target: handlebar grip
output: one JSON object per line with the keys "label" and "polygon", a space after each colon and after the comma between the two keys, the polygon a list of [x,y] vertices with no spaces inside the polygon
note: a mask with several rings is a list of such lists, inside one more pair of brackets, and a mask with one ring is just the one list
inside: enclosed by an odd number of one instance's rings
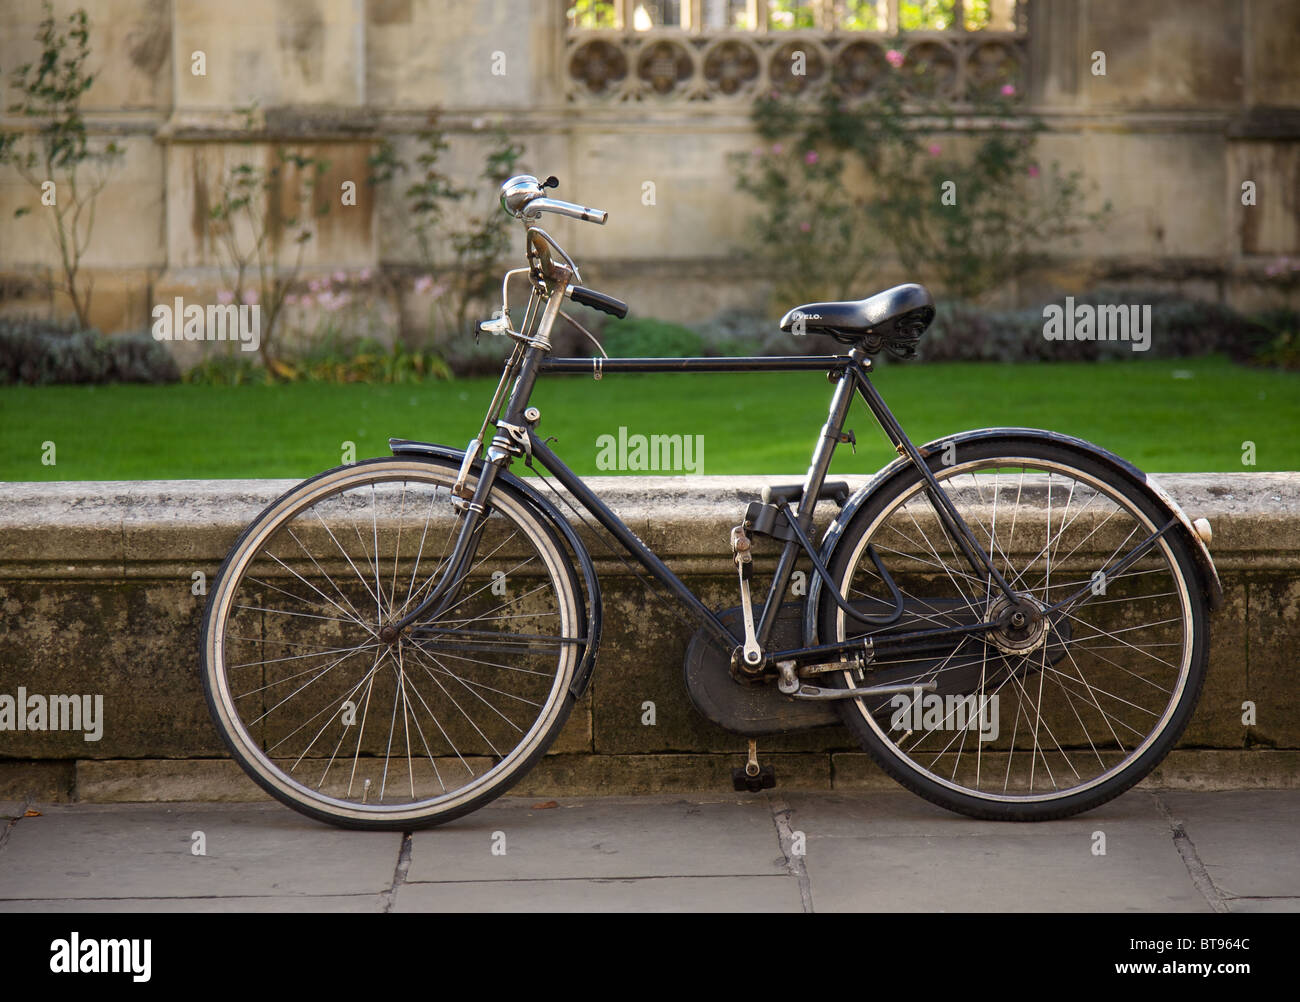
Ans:
{"label": "handlebar grip", "polygon": [[583,305],[596,309],[620,319],[626,318],[629,308],[627,304],[615,298],[581,286],[570,286],[570,298]]}

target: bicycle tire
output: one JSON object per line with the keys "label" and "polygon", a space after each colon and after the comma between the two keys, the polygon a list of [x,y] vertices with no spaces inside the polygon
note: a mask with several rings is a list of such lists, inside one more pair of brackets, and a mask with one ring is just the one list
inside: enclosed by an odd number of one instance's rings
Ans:
{"label": "bicycle tire", "polygon": [[[447,528],[440,564],[456,523],[449,494],[460,464],[437,456],[371,459],[331,470],[297,485],[270,504],[239,536],[213,581],[204,615],[200,650],[201,678],[212,719],[235,760],[265,792],[304,815],[342,827],[371,830],[407,830],[441,824],[477,809],[508,790],[545,754],[572,711],[572,680],[582,656],[585,612],[576,574],[563,542],[518,492],[498,482],[489,496],[480,546],[464,595],[418,639],[409,632],[385,648],[376,631],[416,604],[437,577],[419,575],[431,524]],[[308,697],[325,704],[306,724],[329,712],[322,729],[340,737],[314,789],[301,765],[320,765],[328,740],[315,751],[320,732],[290,766],[279,748],[307,725],[284,732],[315,704],[274,717],[288,702],[329,677],[341,665],[346,666]],[[355,676],[372,656],[346,793],[340,793],[341,775],[329,776],[349,727],[356,728],[362,699]],[[380,771],[378,743],[364,740],[371,702],[392,689],[392,716]],[[408,495],[430,498],[419,542],[401,541]],[[309,680],[268,710],[268,691],[310,674]],[[275,652],[279,649],[295,653],[241,664],[233,651]],[[472,778],[449,790],[440,762],[457,771],[463,765]],[[369,487],[370,524],[363,535],[355,517]],[[535,721],[516,723],[520,703],[537,707]],[[404,777],[395,760],[409,777],[409,797],[389,793]],[[398,705],[405,739],[393,755]],[[515,597],[502,599],[512,578],[525,580]],[[350,554],[349,520],[364,558]],[[484,563],[492,558],[506,566],[498,580]],[[240,636],[237,631],[260,621],[261,636]],[[548,672],[505,662],[555,666]],[[320,556],[302,540],[320,542]],[[379,778],[379,803],[369,800]],[[337,564],[341,583],[325,569]],[[394,521],[398,488],[402,505]],[[411,730],[420,735],[412,752]]]}
{"label": "bicycle tire", "polygon": [[[834,686],[935,683],[934,693],[893,696],[890,701],[843,700],[838,706],[845,724],[882,769],[907,789],[949,810],[981,819],[1035,821],[1067,817],[1099,806],[1136,785],[1164,759],[1189,723],[1204,683],[1209,647],[1208,607],[1188,541],[1177,531],[1166,534],[1151,552],[1107,588],[1104,571],[1075,610],[1091,608],[1107,625],[1134,609],[1156,608],[1176,619],[1108,629],[1082,616],[1043,615],[1043,635],[1029,654],[1010,644],[1013,638],[991,634],[970,644],[964,640],[927,658],[872,664],[870,671],[843,671],[829,677]],[[941,451],[929,457],[930,467],[982,545],[992,550],[1008,582],[1017,570],[1014,518],[1008,547],[999,542],[998,504],[1014,486],[991,471],[1020,471],[1017,510],[1024,494],[1026,469],[1037,470],[1030,489],[1047,499],[1046,583],[1041,594],[1028,591],[1045,609],[1088,578],[1051,583],[1051,559],[1094,498],[1105,499],[1072,534],[1063,574],[1076,572],[1070,561],[1083,546],[1082,574],[1110,547],[1099,542],[1122,533],[1124,521],[1103,532],[1121,510],[1133,522],[1133,544],[1168,521],[1168,514],[1148,494],[1098,460],[1041,439],[1013,435],[969,443],[946,465]],[[984,595],[960,574],[972,572],[956,558],[960,548],[949,538],[941,549],[930,541],[921,522],[942,527],[937,517],[927,523],[924,510],[933,511],[920,472],[909,466],[880,487],[856,514],[829,561],[832,577],[846,594],[875,608],[888,605],[863,570],[868,544],[902,567],[912,562],[932,592],[907,597],[911,629],[924,619],[936,625],[956,625],[988,612],[996,602],[987,583]],[[930,731],[961,730],[962,717],[996,705],[1007,686],[1016,702],[1017,726],[1035,696],[1029,680],[1038,684],[1028,789],[1011,790],[1012,771],[1024,786],[1024,759],[1015,734],[987,761],[1007,765],[1002,791],[982,775],[978,760],[972,782],[970,754],[965,752],[967,733],[947,739],[942,733],[922,750]],[[864,632],[846,625],[846,616],[824,595],[818,614],[820,636],[831,641]],[[946,604],[935,600],[937,571],[918,567],[926,562],[941,566],[958,598]],[[1157,711],[1137,702],[1132,690],[1162,689],[1168,681],[1168,696]],[[1072,485],[1052,544],[1053,498],[1060,503],[1067,478]],[[1058,784],[1050,765],[1067,763],[1081,781]],[[1048,772],[1050,788],[1033,790],[1037,762]],[[1049,680],[1056,689],[1051,722],[1042,705]],[[1110,736],[1090,731],[1080,711],[1105,724]],[[1020,573],[1021,587],[1045,552],[1041,548]],[[1156,717],[1146,734],[1131,722],[1146,719],[1136,711]],[[1038,744],[1042,728],[1053,734],[1055,749]],[[1054,723],[1075,742],[1063,744],[1051,730]],[[1068,705],[1077,720],[1083,741],[1059,703]],[[869,631],[873,637],[910,627],[896,626]],[[1127,747],[1125,727],[1142,734]],[[1083,776],[1077,771],[1084,759],[1095,774]],[[1167,579],[1173,592],[1154,591]],[[1000,722],[1006,713],[983,715]],[[1106,500],[1114,510],[1102,518]],[[979,682],[973,683],[978,658]]]}

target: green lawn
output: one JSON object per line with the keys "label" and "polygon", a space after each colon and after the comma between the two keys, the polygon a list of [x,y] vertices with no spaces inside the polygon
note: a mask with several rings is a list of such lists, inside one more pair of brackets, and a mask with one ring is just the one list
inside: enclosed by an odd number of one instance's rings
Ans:
{"label": "green lawn", "polygon": [[[271,387],[143,386],[0,388],[0,479],[8,481],[266,477],[300,478],[341,463],[343,442],[355,442],[357,458],[386,454],[389,435],[463,446],[475,433],[496,380],[476,379],[416,386],[286,385]],[[886,366],[874,382],[914,441],[919,443],[961,430],[1001,424],[1049,428],[1091,440],[1151,471],[1300,470],[1300,374],[1253,370],[1216,359],[1082,364],[947,364]],[[607,375],[600,383],[584,377],[544,377],[532,400],[543,411],[541,430],[557,438],[555,448],[580,474],[597,474],[597,438],[626,426],[628,433],[703,435],[704,474],[801,474],[823,419],[832,387],[818,373]],[[893,453],[860,402],[848,422],[859,437],[858,454],[839,449],[832,472],[865,474],[888,462]],[[1244,441],[1255,442],[1256,465],[1242,465]],[[41,464],[45,442],[54,442],[56,466]]]}

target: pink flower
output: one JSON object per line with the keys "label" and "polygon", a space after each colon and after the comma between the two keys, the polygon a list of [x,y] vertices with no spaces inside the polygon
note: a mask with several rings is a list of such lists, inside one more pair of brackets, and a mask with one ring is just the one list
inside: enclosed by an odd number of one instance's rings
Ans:
{"label": "pink flower", "polygon": [[901,67],[904,61],[904,57],[902,53],[895,49],[891,49],[886,52],[885,57],[892,67],[898,68]]}
{"label": "pink flower", "polygon": [[799,226],[800,231],[805,233],[810,232],[811,228],[811,224],[805,221],[800,223]]}
{"label": "pink flower", "polygon": [[371,269],[367,268],[363,268],[358,275],[361,282],[368,282],[371,278],[373,273]]}
{"label": "pink flower", "polygon": [[418,278],[414,284],[414,291],[418,294],[425,294],[431,291],[434,285],[434,281],[432,275],[425,275]]}
{"label": "pink flower", "polygon": [[256,305],[259,301],[259,293],[255,290],[251,289],[244,292],[242,301],[244,305]]}
{"label": "pink flower", "polygon": [[777,143],[772,145],[771,150],[772,154],[778,155],[783,152],[783,144]]}
{"label": "pink flower", "polygon": [[928,146],[928,151],[931,156],[939,156],[941,153],[941,144],[933,143]]}
{"label": "pink flower", "polygon": [[1028,166],[1027,172],[1029,177],[1034,178],[1039,176],[1039,169],[1037,165],[1032,164]]}
{"label": "pink flower", "polygon": [[285,295],[284,302],[286,305],[293,306],[297,304],[298,300],[297,295],[291,293]]}
{"label": "pink flower", "polygon": [[218,302],[223,305],[231,304],[234,300],[234,293],[230,290],[220,290],[217,294]]}
{"label": "pink flower", "polygon": [[333,274],[333,280],[338,283],[345,283],[348,279],[348,274],[340,269]]}
{"label": "pink flower", "polygon": [[1001,87],[1001,94],[1006,97],[1010,97],[1016,95],[1016,89],[1014,85],[1008,82]]}
{"label": "pink flower", "polygon": [[309,309],[315,306],[315,300],[310,295],[304,295],[298,300],[298,305],[305,309]]}
{"label": "pink flower", "polygon": [[326,286],[325,281],[320,279],[313,279],[308,285],[310,291],[314,293],[320,293]]}
{"label": "pink flower", "polygon": [[807,165],[815,165],[819,160],[818,152],[809,150],[805,155],[804,160]]}

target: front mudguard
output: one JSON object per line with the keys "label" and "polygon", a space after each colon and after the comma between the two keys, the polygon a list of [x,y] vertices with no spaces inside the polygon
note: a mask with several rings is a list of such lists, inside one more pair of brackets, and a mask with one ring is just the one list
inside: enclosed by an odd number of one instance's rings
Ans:
{"label": "front mudguard", "polygon": [[[570,690],[575,698],[581,698],[591,678],[602,630],[602,603],[598,579],[589,553],[574,530],[556,507],[522,479],[506,471],[500,471],[497,478],[519,494],[534,510],[537,515],[552,526],[567,543],[578,561],[586,602],[583,610],[585,634],[588,638]],[[401,439],[389,439],[390,450],[396,455],[432,456],[454,462],[459,466],[464,461],[465,451],[439,445]],[[481,459],[471,468],[476,472],[481,465]]]}
{"label": "front mudguard", "polygon": [[[958,448],[963,444],[999,437],[1011,436],[1038,439],[1098,461],[1168,512],[1178,523],[1178,529],[1190,545],[1210,608],[1215,611],[1223,605],[1223,590],[1209,550],[1189,518],[1173,498],[1152,478],[1124,459],[1085,440],[1055,432],[1029,428],[999,427],[968,431],[938,439],[917,448],[924,460],[950,446]],[[820,549],[820,557],[828,566],[834,550],[855,515],[875,493],[912,465],[908,458],[900,457],[875,474],[870,481],[849,498],[823,537]],[[817,626],[822,584],[820,577],[813,575],[804,612],[804,641],[810,645],[819,643]]]}

